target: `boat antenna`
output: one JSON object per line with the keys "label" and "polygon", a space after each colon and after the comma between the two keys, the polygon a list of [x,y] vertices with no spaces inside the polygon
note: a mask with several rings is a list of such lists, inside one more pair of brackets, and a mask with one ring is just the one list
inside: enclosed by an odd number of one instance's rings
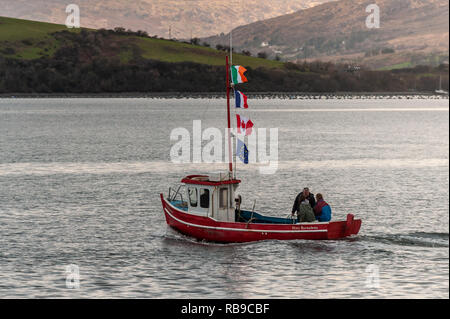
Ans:
{"label": "boat antenna", "polygon": [[228,128],[227,132],[228,136],[228,142],[229,164],[229,171],[230,179],[232,178],[233,170],[232,156],[231,139],[231,129],[230,108],[230,92],[231,88],[230,81],[230,71],[229,58],[227,54],[226,59],[226,72],[227,102],[227,120]]}
{"label": "boat antenna", "polygon": [[232,29],[230,32],[230,64],[233,65],[233,53],[232,38]]}
{"label": "boat antenna", "polygon": [[[234,154],[233,158],[234,162],[234,179],[236,179],[237,161],[236,157],[237,157],[236,147],[237,143],[237,138],[235,134],[233,134],[234,140],[234,146],[232,150],[233,154]],[[233,52],[232,33],[233,29],[231,29],[230,32],[230,61],[231,67],[233,64]],[[233,92],[233,97],[235,93],[235,89],[233,84],[232,86]],[[234,114],[236,114],[236,110],[234,108]]]}

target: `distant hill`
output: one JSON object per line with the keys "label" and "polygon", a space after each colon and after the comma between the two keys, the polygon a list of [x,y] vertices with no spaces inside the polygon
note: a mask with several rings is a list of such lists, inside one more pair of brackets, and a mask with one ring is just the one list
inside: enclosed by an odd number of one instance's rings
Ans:
{"label": "distant hill", "polygon": [[203,37],[230,31],[232,28],[252,22],[294,12],[300,9],[308,8],[331,0],[207,0],[142,0],[134,1],[112,0],[79,0],[72,2],[65,0],[0,0],[0,15],[17,18],[63,24],[66,19],[65,7],[71,3],[76,3],[80,8],[82,27],[99,29],[104,28],[111,29],[118,27],[135,30],[144,30],[150,34],[169,38],[169,27],[171,27],[171,36],[177,38]]}
{"label": "distant hill", "polygon": [[[166,62],[191,62],[212,65],[224,65],[226,52],[202,46],[150,37],[140,37],[135,34],[129,35],[125,31],[114,34],[108,34],[107,41],[99,42],[99,47],[107,57],[116,57],[126,62],[131,56],[133,50],[139,50],[139,55],[144,58]],[[64,31],[74,33],[79,33],[81,29],[68,29],[65,25],[61,25],[18,19],[0,17],[0,56],[22,59],[35,59],[43,57],[51,57],[70,40],[55,32]],[[235,62],[255,68],[260,67],[272,68],[284,66],[281,62],[235,54],[233,58]]]}
{"label": "distant hill", "polygon": [[[143,31],[130,31],[119,27],[113,30],[69,29],[60,25],[0,17],[0,94],[23,93],[100,93],[195,92],[223,92],[225,84],[225,57],[227,52],[196,44],[150,37]],[[233,62],[246,67],[249,80],[242,88],[246,92],[388,92],[415,91],[433,91],[437,88],[438,80],[442,76],[442,87],[448,89],[448,65],[442,65],[437,68],[425,67],[393,71],[372,71],[365,69],[348,68],[347,65],[319,62],[295,64],[253,57],[242,54],[233,54]]]}
{"label": "distant hill", "polygon": [[[449,0],[341,0],[324,4],[293,13],[239,27],[233,30],[233,41],[236,49],[244,49],[256,53],[265,50],[270,56],[280,55],[283,59],[293,61],[318,59],[326,61],[344,62],[354,64],[364,64],[373,68],[400,68],[423,64],[437,65],[448,60],[449,34]],[[380,29],[367,29],[365,22],[367,17],[366,6],[375,2],[380,8]],[[212,45],[227,43],[228,34],[204,39]]]}

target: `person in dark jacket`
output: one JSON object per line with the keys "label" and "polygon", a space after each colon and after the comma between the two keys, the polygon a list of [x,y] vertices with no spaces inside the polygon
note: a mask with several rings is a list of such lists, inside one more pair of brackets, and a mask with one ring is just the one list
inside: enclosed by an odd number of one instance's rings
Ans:
{"label": "person in dark jacket", "polygon": [[295,199],[294,204],[292,210],[292,215],[294,215],[298,210],[299,212],[300,199],[303,194],[304,197],[309,203],[312,209],[314,207],[316,203],[314,196],[314,194],[310,193],[308,187],[305,187],[301,193],[299,193]]}
{"label": "person in dark jacket", "polygon": [[310,222],[314,222],[316,219],[313,209],[303,193],[301,193],[299,202],[300,202],[297,215],[298,221],[299,223]]}
{"label": "person in dark jacket", "polygon": [[319,193],[316,195],[317,203],[314,208],[314,213],[317,220],[321,222],[327,222],[331,220],[331,207],[324,200],[322,194]]}

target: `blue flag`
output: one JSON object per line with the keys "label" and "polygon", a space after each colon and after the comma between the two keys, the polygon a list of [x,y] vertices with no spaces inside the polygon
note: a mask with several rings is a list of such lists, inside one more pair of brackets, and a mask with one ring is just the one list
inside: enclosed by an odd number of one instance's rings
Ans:
{"label": "blue flag", "polygon": [[244,164],[248,164],[248,150],[246,146],[241,140],[237,139],[237,145],[236,154]]}

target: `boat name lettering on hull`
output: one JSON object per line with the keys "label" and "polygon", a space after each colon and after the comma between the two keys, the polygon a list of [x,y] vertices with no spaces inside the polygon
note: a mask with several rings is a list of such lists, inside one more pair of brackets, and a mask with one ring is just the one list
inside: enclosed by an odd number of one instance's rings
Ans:
{"label": "boat name lettering on hull", "polygon": [[317,230],[320,229],[316,226],[294,226],[293,225],[292,230]]}

